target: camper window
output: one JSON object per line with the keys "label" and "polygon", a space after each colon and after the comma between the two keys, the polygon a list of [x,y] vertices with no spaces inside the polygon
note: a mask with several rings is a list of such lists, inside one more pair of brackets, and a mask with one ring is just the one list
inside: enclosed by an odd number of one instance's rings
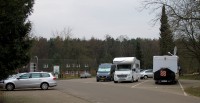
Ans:
{"label": "camper window", "polygon": [[122,71],[127,70],[127,71],[131,70],[131,64],[119,64],[121,65],[117,65],[117,69],[115,70],[119,71]]}
{"label": "camper window", "polygon": [[139,68],[139,64],[136,64],[136,68]]}

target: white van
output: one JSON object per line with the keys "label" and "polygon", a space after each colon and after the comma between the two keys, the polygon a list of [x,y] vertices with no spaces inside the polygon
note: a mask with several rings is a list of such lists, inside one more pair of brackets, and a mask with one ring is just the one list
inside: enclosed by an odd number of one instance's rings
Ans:
{"label": "white van", "polygon": [[140,77],[140,63],[139,59],[138,61],[136,57],[116,57],[118,58],[114,58],[113,63],[116,67],[115,68],[114,79],[114,83],[116,83],[124,81],[129,81],[131,82],[138,81]]}

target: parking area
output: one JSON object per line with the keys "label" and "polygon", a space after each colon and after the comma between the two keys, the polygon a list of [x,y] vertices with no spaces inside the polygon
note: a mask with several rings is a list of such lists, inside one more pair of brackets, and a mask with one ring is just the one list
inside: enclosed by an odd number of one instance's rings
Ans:
{"label": "parking area", "polygon": [[123,87],[130,88],[143,89],[153,91],[165,92],[170,93],[181,95],[185,95],[185,96],[189,95],[184,91],[184,88],[191,87],[193,87],[200,86],[200,81],[198,80],[179,80],[177,84],[164,83],[160,84],[155,84],[154,80],[152,79],[154,78],[143,79],[139,80],[139,82],[130,83],[128,82],[117,83],[109,82],[96,82],[94,78],[90,78],[89,80],[89,78],[86,80],[76,80],[76,82],[80,82],[90,84],[104,85],[108,86],[117,87]]}
{"label": "parking area", "polygon": [[[124,97],[120,97],[120,100],[127,100],[127,96],[130,95],[134,96],[134,95],[139,97],[135,98],[142,102],[141,96],[145,97],[149,97],[150,95],[149,94],[155,95],[159,95],[160,94],[164,95],[168,98],[172,98],[169,96],[176,96],[179,98],[183,98],[188,97],[185,99],[189,100],[193,100],[189,95],[184,92],[184,88],[194,86],[200,86],[200,81],[192,80],[181,80],[176,84],[155,84],[152,78],[143,80],[139,80],[139,82],[130,83],[128,82],[119,83],[109,82],[96,82],[96,78],[88,78],[84,79],[80,79],[62,80],[57,80],[58,86],[57,86],[48,90],[41,90],[40,88],[36,89],[17,89],[13,91],[9,91],[1,90],[1,93],[3,93],[3,96],[1,96],[0,101],[3,99],[5,103],[17,103],[15,102],[22,103],[41,103],[45,102],[52,103],[96,103],[100,101],[104,101],[99,103],[116,103],[117,99],[115,96],[116,94]],[[105,95],[105,91],[111,91],[106,94]],[[180,99],[176,100],[176,101],[180,102],[181,100]],[[131,101],[131,98],[128,99]],[[115,98],[115,99],[111,99],[111,98]],[[128,100],[127,103],[129,103]],[[184,100],[183,103],[185,103]]]}
{"label": "parking area", "polygon": [[0,97],[0,103],[90,103],[87,101],[70,94],[66,93],[65,93],[61,91],[56,88],[50,88],[49,90],[33,89],[17,89],[13,91],[7,91],[1,90],[0,92],[2,95]]}

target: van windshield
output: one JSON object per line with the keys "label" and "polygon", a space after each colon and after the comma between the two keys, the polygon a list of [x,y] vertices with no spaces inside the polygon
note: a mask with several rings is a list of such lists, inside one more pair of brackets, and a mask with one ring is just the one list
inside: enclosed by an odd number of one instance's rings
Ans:
{"label": "van windshield", "polygon": [[130,71],[131,69],[131,64],[119,64],[121,65],[117,65],[117,67],[116,71]]}
{"label": "van windshield", "polygon": [[111,69],[111,65],[107,65],[109,64],[105,65],[100,65],[98,69],[98,72],[110,72]]}

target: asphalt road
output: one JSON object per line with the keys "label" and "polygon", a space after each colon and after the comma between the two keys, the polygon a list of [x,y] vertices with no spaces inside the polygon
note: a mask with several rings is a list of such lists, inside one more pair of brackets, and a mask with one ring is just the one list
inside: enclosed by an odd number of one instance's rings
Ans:
{"label": "asphalt road", "polygon": [[198,97],[191,96],[185,93],[183,88],[194,86],[200,86],[200,81],[190,80],[179,80],[179,83],[178,83],[174,85],[166,84],[156,85],[152,79],[144,80],[139,80],[139,82],[129,83],[124,83],[102,82],[96,82],[95,78],[89,78],[85,79],[81,79],[61,80],[57,80],[58,86],[51,88],[48,89],[50,90],[41,90],[40,88],[32,89],[17,89],[13,91],[9,91],[1,90],[0,93],[0,103],[56,103],[200,103],[200,98]]}
{"label": "asphalt road", "polygon": [[65,94],[69,94],[80,99],[88,102],[89,103],[200,103],[200,98],[192,96],[189,95],[185,93],[183,88],[189,86],[200,86],[200,81],[180,80],[179,83],[175,84],[164,84],[156,85],[152,79],[144,80],[140,80],[139,82],[129,83],[123,83],[103,82],[96,82],[95,78],[88,78],[86,79],[80,79],[64,80],[60,80],[59,79],[57,88],[55,89]]}

